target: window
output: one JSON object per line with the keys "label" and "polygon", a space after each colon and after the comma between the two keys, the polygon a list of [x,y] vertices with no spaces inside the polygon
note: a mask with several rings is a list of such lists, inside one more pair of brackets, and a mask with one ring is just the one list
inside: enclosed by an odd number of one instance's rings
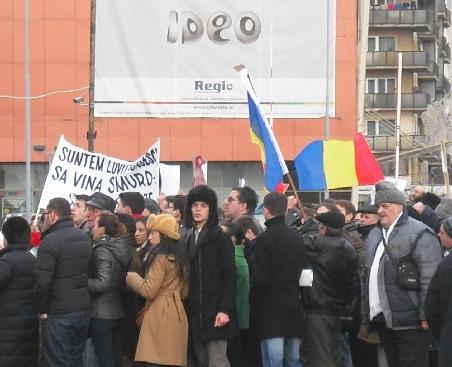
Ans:
{"label": "window", "polygon": [[366,93],[395,93],[396,91],[396,82],[395,78],[369,78],[365,81],[367,81],[366,89]]}
{"label": "window", "polygon": [[396,50],[395,43],[395,37],[391,36],[371,36],[373,37],[368,37],[368,50],[369,52],[376,51],[394,51]]}
{"label": "window", "polygon": [[395,135],[395,120],[371,120],[367,121],[367,136],[391,136]]}

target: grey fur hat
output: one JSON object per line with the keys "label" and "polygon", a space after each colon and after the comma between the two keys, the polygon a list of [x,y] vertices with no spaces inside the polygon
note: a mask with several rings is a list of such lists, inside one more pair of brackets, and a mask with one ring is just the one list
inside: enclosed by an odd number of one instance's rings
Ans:
{"label": "grey fur hat", "polygon": [[381,181],[375,185],[376,192],[375,197],[375,205],[377,206],[383,203],[393,203],[401,205],[406,206],[406,195],[402,192],[396,188],[394,184],[388,181]]}

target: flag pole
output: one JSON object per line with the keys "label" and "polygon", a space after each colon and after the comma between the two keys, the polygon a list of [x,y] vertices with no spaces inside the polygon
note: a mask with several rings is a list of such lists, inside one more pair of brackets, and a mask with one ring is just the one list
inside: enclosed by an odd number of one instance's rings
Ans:
{"label": "flag pole", "polygon": [[[262,111],[260,111],[260,115],[263,120],[263,123],[267,126],[263,127],[271,134],[269,139],[272,139],[273,144],[276,145],[279,164],[284,166],[282,177],[286,176],[293,190],[295,196],[299,205],[301,211],[304,219],[306,215],[299,199],[298,193],[295,186],[284,159],[281,153],[277,144],[276,139],[267,119],[264,116]],[[234,70],[241,74],[241,78],[244,80],[247,90],[249,96],[251,94],[253,101],[256,97],[252,85],[247,72],[246,78],[241,72],[245,70],[246,72],[246,67],[242,64],[234,66]],[[259,104],[257,102],[258,109],[260,110]]]}
{"label": "flag pole", "polygon": [[305,219],[307,219],[306,212],[305,214],[304,208],[298,194],[298,192],[296,188],[292,178],[289,172],[284,176],[286,176],[293,191],[296,199],[297,200],[297,204],[299,207],[302,214],[302,218]]}

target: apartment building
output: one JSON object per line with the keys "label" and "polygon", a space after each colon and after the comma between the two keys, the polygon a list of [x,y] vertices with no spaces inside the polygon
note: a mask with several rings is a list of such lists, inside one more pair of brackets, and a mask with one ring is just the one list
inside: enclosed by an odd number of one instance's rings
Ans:
{"label": "apartment building", "polygon": [[[401,115],[401,150],[410,150],[420,146],[425,140],[421,115],[432,101],[443,99],[450,91],[450,84],[445,75],[445,65],[451,63],[451,50],[445,34],[451,23],[451,13],[447,8],[445,0],[427,0],[407,1],[385,0],[371,0],[370,8],[366,66],[365,104],[364,109],[365,132],[372,150],[379,156],[395,152],[395,129],[397,110],[397,92],[398,54],[402,52]],[[404,175],[411,175],[415,181],[419,181],[421,174],[418,169],[420,165],[419,158],[401,163],[399,174]],[[382,165],[386,175],[394,175],[394,163]]]}

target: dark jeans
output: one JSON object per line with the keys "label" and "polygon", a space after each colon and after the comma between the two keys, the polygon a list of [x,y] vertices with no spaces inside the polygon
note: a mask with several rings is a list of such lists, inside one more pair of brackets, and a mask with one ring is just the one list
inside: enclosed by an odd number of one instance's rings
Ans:
{"label": "dark jeans", "polygon": [[386,328],[384,322],[376,322],[374,325],[380,337],[382,345],[386,354],[389,367],[426,367],[430,364],[428,362],[430,339],[430,332],[421,329],[399,330],[394,330]]}
{"label": "dark jeans", "polygon": [[122,335],[121,331],[122,319],[115,320],[109,319],[91,318],[90,328],[90,332],[98,363],[98,367],[122,367],[122,354],[121,350],[122,346]]}
{"label": "dark jeans", "polygon": [[49,314],[47,319],[42,320],[42,337],[43,351],[46,364],[46,367],[78,367],[83,365],[82,358],[82,353],[87,339],[89,323],[89,316],[84,312],[76,312],[72,313],[55,315]]}

